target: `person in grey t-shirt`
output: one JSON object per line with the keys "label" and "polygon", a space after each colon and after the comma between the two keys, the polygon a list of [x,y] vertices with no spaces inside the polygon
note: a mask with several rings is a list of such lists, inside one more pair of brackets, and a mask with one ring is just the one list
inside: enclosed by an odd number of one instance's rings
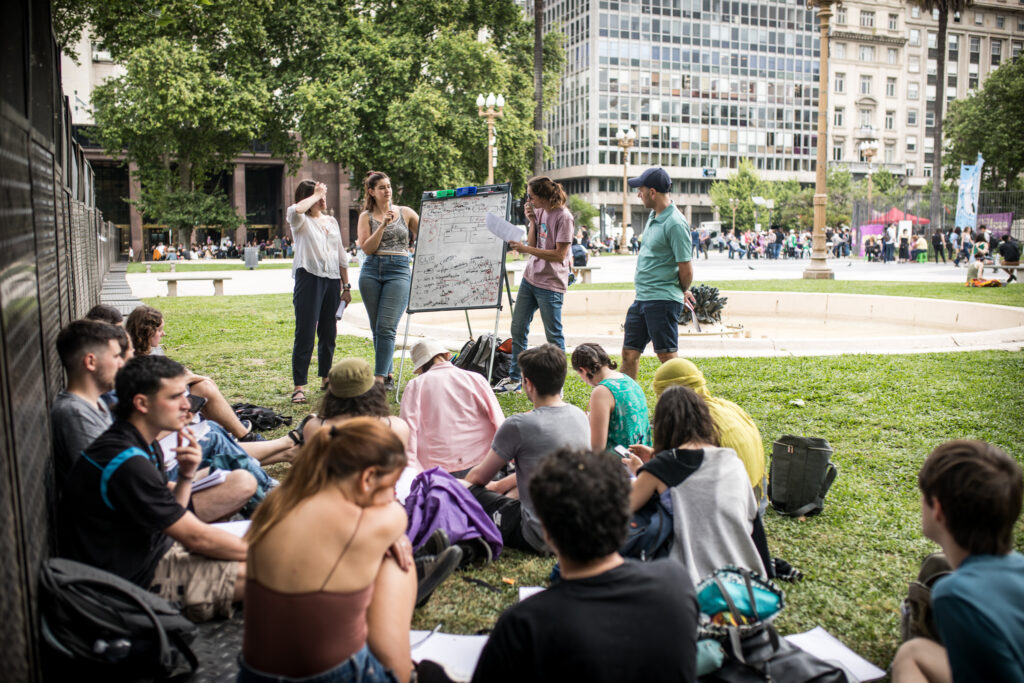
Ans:
{"label": "person in grey t-shirt", "polygon": [[78,455],[112,424],[113,420],[100,395],[113,389],[116,374],[123,364],[128,347],[128,336],[122,328],[108,323],[89,320],[78,320],[71,323],[59,333],[56,344],[58,353],[68,378],[67,389],[57,396],[51,408],[54,454],[58,485],[62,487],[66,477]]}
{"label": "person in grey t-shirt", "polygon": [[[464,481],[499,529],[506,546],[533,553],[546,554],[551,552],[544,541],[540,521],[534,510],[529,491],[529,480],[543,457],[562,448],[588,449],[590,445],[590,432],[588,419],[582,410],[561,400],[560,393],[566,377],[567,364],[564,351],[551,343],[521,352],[517,360],[523,376],[523,389],[535,407],[532,411],[508,417],[495,434],[490,452],[483,461],[468,473]],[[491,481],[504,465],[515,460],[516,473],[497,481]],[[515,487],[519,496],[507,495]]]}

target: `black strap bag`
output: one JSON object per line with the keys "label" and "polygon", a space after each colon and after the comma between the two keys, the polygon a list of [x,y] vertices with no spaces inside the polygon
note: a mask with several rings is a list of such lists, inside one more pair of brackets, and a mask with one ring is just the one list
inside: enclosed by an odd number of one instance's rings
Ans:
{"label": "black strap bag", "polygon": [[674,538],[672,514],[663,503],[660,496],[656,494],[632,516],[628,527],[626,539],[620,551],[621,556],[647,561],[669,556]]}
{"label": "black strap bag", "polygon": [[283,425],[290,425],[293,418],[278,413],[272,409],[248,403],[236,403],[231,406],[239,420],[249,420],[254,431],[269,431]]}
{"label": "black strap bag", "polygon": [[[502,346],[511,349],[511,339],[501,344],[493,334],[488,333],[480,336],[475,340],[468,341],[453,362],[456,367],[475,372],[485,377],[492,385],[509,375],[511,364],[511,353],[502,350]],[[494,360],[490,375],[488,378],[488,367],[491,361],[492,349],[494,349]]]}
{"label": "black strap bag", "polygon": [[700,683],[847,683],[850,679],[841,667],[823,660],[789,643],[780,637],[772,621],[786,604],[781,590],[770,581],[743,568],[728,566],[717,570],[697,586],[698,602],[701,610],[698,639],[718,641],[724,653],[723,664],[697,678]]}
{"label": "black strap bag", "polygon": [[68,559],[49,559],[40,570],[40,608],[43,640],[54,656],[46,661],[56,676],[71,675],[78,679],[109,680],[134,680],[140,678],[164,680],[190,675],[198,669],[198,661],[190,647],[199,629],[169,602],[111,573]]}
{"label": "black strap bag", "polygon": [[782,515],[798,517],[818,515],[824,509],[824,498],[839,472],[830,460],[834,451],[826,439],[783,435],[773,445],[768,487],[768,496],[773,508]]}

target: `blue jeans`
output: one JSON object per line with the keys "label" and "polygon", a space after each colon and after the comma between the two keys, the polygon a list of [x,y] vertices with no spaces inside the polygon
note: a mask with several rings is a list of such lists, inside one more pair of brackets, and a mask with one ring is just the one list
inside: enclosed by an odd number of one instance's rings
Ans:
{"label": "blue jeans", "polygon": [[409,300],[411,281],[410,259],[408,255],[368,255],[360,270],[359,289],[367,313],[373,336],[375,356],[374,375],[384,377],[392,374],[393,360],[397,328],[400,318],[407,308]]}
{"label": "blue jeans", "polygon": [[324,672],[310,676],[298,678],[265,673],[249,667],[240,654],[238,658],[239,671],[236,679],[238,683],[398,683],[393,672],[380,663],[365,644],[360,650],[336,666]]}
{"label": "blue jeans", "polygon": [[516,298],[511,327],[513,346],[510,379],[520,381],[521,375],[518,364],[518,356],[526,347],[529,328],[535,313],[539,308],[547,341],[564,350],[565,346],[562,328],[561,313],[564,294],[534,286],[524,279],[519,288]]}

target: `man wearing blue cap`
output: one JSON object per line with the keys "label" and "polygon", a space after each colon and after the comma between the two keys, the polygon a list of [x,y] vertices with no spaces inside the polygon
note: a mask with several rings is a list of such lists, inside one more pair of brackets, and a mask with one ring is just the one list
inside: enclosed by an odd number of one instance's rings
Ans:
{"label": "man wearing blue cap", "polygon": [[635,277],[635,300],[628,310],[624,327],[625,333],[622,354],[622,372],[636,380],[640,356],[649,342],[662,363],[676,357],[678,346],[678,321],[683,309],[683,302],[687,299],[693,302],[693,296],[688,290],[693,278],[691,232],[687,221],[668,196],[672,182],[663,168],[651,168],[639,176],[628,181],[629,188],[638,188],[639,196],[645,207],[651,210],[643,235]]}

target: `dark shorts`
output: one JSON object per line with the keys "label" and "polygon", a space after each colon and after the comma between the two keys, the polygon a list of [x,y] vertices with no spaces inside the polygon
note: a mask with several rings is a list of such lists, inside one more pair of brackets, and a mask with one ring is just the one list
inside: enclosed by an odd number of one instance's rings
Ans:
{"label": "dark shorts", "polygon": [[652,343],[655,353],[669,353],[678,351],[678,322],[684,308],[683,303],[672,300],[656,300],[652,301],[634,301],[627,312],[624,328],[625,332],[623,348],[643,352],[649,342]]}
{"label": "dark shorts", "polygon": [[482,486],[472,485],[469,490],[498,528],[501,534],[504,545],[513,548],[534,554],[538,552],[525,538],[523,534],[521,501],[489,490]]}

